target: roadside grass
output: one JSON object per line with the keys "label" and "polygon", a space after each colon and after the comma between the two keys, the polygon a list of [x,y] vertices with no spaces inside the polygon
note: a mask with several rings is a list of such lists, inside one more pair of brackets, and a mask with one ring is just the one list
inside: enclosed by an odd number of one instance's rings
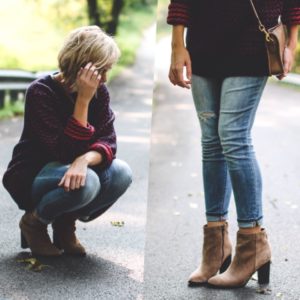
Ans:
{"label": "roadside grass", "polygon": [[19,115],[23,115],[24,113],[24,102],[21,100],[17,100],[17,101],[10,103],[12,102],[6,102],[3,109],[0,110],[0,119],[8,118]]}

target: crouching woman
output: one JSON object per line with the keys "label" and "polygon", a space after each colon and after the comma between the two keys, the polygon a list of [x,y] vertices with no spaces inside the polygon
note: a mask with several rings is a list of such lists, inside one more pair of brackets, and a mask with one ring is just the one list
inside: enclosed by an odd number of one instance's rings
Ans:
{"label": "crouching woman", "polygon": [[[131,170],[127,163],[116,158],[116,136],[114,128],[114,114],[111,109],[108,90],[104,84],[109,70],[118,59],[120,53],[115,41],[96,26],[85,26],[77,29],[70,33],[58,56],[59,72],[39,78],[31,84],[26,93],[24,127],[20,140],[13,150],[13,156],[3,177],[3,184],[20,208],[26,211],[20,222],[20,226],[23,243],[28,245],[34,255],[57,256],[62,254],[85,255],[86,251],[75,236],[75,221],[79,219],[86,222],[95,219],[103,213],[126,191],[132,180]],[[52,223],[54,240],[53,244],[47,232],[47,226]]]}

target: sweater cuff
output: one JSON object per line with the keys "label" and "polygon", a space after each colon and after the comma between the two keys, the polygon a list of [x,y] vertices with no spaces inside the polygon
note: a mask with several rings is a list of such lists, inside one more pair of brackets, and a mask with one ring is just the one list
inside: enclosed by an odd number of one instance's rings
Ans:
{"label": "sweater cuff", "polygon": [[300,4],[298,7],[288,8],[285,10],[282,16],[282,22],[286,25],[299,25],[300,23]]}
{"label": "sweater cuff", "polygon": [[169,6],[168,9],[167,23],[171,25],[183,25],[186,27],[188,26],[189,22],[189,8],[187,4],[181,3],[172,2]]}
{"label": "sweater cuff", "polygon": [[94,127],[88,123],[87,122],[87,127],[84,126],[72,116],[68,121],[68,122],[64,130],[64,133],[70,137],[74,139],[81,140],[90,140],[93,135],[95,131]]}
{"label": "sweater cuff", "polygon": [[90,151],[93,150],[98,152],[103,156],[103,160],[101,164],[105,166],[109,166],[112,162],[113,158],[113,154],[111,148],[108,144],[104,143],[97,142],[91,145],[90,145],[89,149]]}

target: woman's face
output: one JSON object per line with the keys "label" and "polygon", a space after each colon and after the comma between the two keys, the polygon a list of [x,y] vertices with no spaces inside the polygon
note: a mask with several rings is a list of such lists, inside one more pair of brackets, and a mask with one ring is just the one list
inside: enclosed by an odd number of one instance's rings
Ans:
{"label": "woman's face", "polygon": [[111,65],[107,65],[109,66],[105,66],[97,71],[100,73],[101,77],[101,79],[99,83],[99,86],[107,81],[107,75],[110,69],[111,69]]}

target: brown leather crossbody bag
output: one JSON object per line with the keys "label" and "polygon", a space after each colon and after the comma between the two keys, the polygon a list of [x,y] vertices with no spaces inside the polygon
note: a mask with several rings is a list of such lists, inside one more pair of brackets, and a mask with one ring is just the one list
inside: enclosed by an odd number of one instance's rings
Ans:
{"label": "brown leather crossbody bag", "polygon": [[286,29],[284,25],[283,25],[281,21],[275,26],[269,29],[265,28],[261,21],[254,5],[253,0],[250,0],[254,13],[258,21],[259,29],[261,32],[265,34],[265,44],[267,52],[268,60],[269,71],[269,75],[279,75],[284,73],[284,69],[283,58],[284,52],[286,45]]}

